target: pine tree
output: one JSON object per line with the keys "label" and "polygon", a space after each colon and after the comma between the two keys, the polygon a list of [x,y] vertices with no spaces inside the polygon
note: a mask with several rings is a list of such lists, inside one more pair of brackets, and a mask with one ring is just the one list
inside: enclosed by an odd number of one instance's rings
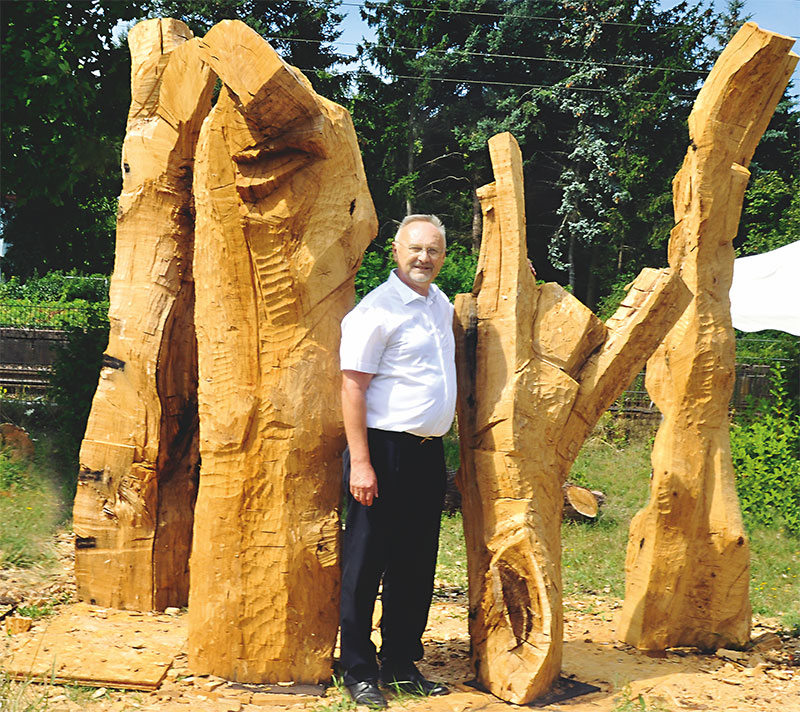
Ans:
{"label": "pine tree", "polygon": [[[663,245],[671,219],[670,180],[679,166],[686,144],[685,121],[702,74],[709,69],[706,42],[713,16],[705,6],[683,4],[664,12],[654,0],[561,0],[499,0],[495,2],[389,2],[369,5],[366,14],[378,34],[376,42],[366,46],[363,55],[382,69],[386,81],[362,80],[358,90],[369,106],[354,104],[354,115],[361,137],[368,134],[365,155],[380,145],[376,166],[367,157],[368,173],[383,223],[407,209],[443,210],[465,243],[480,232],[473,189],[491,179],[485,142],[492,134],[509,129],[518,138],[525,157],[529,249],[541,277],[569,281],[578,295],[592,304],[626,274],[649,262],[664,262]],[[366,123],[359,109],[372,106],[374,111]],[[381,107],[387,107],[384,124],[379,117]],[[391,195],[384,203],[381,186]]]}

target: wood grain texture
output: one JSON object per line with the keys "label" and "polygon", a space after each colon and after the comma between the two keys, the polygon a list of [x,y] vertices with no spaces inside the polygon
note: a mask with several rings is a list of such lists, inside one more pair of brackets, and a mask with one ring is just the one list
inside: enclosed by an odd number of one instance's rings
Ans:
{"label": "wood grain texture", "polygon": [[45,626],[33,631],[21,647],[9,654],[3,661],[3,672],[10,678],[26,681],[43,680],[53,683],[152,691],[159,687],[175,658],[186,644],[186,619],[159,614],[109,610],[79,602],[61,610]]}
{"label": "wood grain texture", "polygon": [[209,111],[214,78],[198,53],[198,41],[181,21],[156,19],[142,22],[130,30],[132,100],[122,154],[123,187],[119,202],[114,273],[111,280],[109,344],[80,453],[80,471],[74,510],[74,526],[77,537],[76,572],[79,598],[106,606],[144,610],[186,605],[189,585],[188,565],[197,474],[196,362],[193,323],[194,290],[192,272],[193,229],[191,185],[195,145],[202,120]]}
{"label": "wood grain texture", "polygon": [[240,21],[224,21],[212,28],[202,41],[202,55],[223,82],[219,98],[204,124],[198,145],[195,184],[197,227],[194,264],[197,287],[196,316],[198,349],[201,474],[196,510],[189,616],[190,669],[244,682],[318,682],[330,679],[338,618],[338,507],[341,490],[340,454],[344,444],[340,413],[338,352],[340,320],[354,302],[353,279],[364,250],[378,229],[353,128],[347,111],[315,94],[303,74],[283,62],[265,41]]}
{"label": "wood grain texture", "polygon": [[645,270],[633,284],[624,303],[607,325],[556,283],[537,286],[526,255],[522,162],[518,145],[510,134],[499,134],[488,141],[495,182],[478,190],[484,217],[484,233],[473,292],[456,297],[456,337],[459,386],[458,413],[462,463],[460,473],[468,563],[472,655],[478,681],[501,699],[522,705],[548,692],[561,671],[563,616],[561,600],[560,531],[564,481],[584,439],[602,413],[635,376],[691,298],[680,278],[667,270]]}
{"label": "wood grain texture", "polygon": [[749,548],[738,505],[730,454],[728,407],[734,381],[735,344],[728,296],[732,277],[734,254],[732,243],[737,229],[750,160],[798,59],[789,52],[794,40],[759,29],[754,23],[746,23],[723,51],[699,94],[689,120],[691,144],[673,186],[675,221],[669,244],[669,265],[679,272],[695,298],[647,364],[646,387],[664,417],[652,451],[653,475],[650,501],[631,523],[626,564],[626,594],[618,633],[623,640],[642,649],[659,650],[675,646],[694,646],[704,649],[742,645],[749,639],[751,609],[749,602]]}

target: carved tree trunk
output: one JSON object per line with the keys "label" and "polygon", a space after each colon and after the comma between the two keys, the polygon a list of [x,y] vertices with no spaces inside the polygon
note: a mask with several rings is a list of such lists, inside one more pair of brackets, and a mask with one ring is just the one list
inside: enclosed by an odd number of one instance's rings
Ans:
{"label": "carved tree trunk", "polygon": [[563,620],[561,603],[560,530],[564,481],[581,445],[601,414],[635,376],[690,299],[681,279],[667,271],[644,270],[632,287],[624,303],[606,325],[556,283],[537,287],[527,260],[521,154],[511,134],[499,134],[488,142],[496,182],[478,190],[483,209],[483,236],[474,292],[456,297],[456,334],[459,387],[458,415],[462,454],[459,481],[462,493],[469,576],[470,620],[473,660],[479,682],[499,698],[521,705],[547,692],[561,670]]}
{"label": "carved tree trunk", "polygon": [[79,479],[74,511],[76,539],[76,574],[79,598],[107,606],[145,610],[187,603],[189,583],[188,566],[198,462],[195,347],[193,313],[191,185],[195,144],[201,123],[209,109],[214,79],[198,54],[198,41],[181,21],[152,19],[137,25],[128,33],[132,60],[132,100],[123,149],[123,188],[119,203],[115,267],[111,282],[109,343],[81,449]]}
{"label": "carved tree trunk", "polygon": [[303,75],[283,62],[264,40],[240,21],[222,21],[203,38],[202,55],[221,79],[222,91],[200,134],[196,170],[197,236],[195,247],[196,315],[198,349],[201,470],[196,512],[189,614],[189,653],[191,670],[249,682],[317,682],[329,679],[338,620],[338,506],[341,489],[340,453],[344,444],[340,419],[338,349],[340,320],[354,302],[353,279],[363,251],[378,228],[350,118],[344,109],[316,95]]}
{"label": "carved tree trunk", "polygon": [[735,346],[728,295],[732,278],[735,236],[748,175],[747,166],[798,59],[789,52],[794,40],[761,30],[755,24],[747,22],[723,51],[699,95],[689,120],[691,145],[674,183],[675,226],[669,242],[669,264],[679,272],[694,295],[692,303],[648,363],[646,386],[664,417],[652,451],[653,479],[650,503],[632,520],[626,564],[626,594],[619,630],[620,638],[642,649],[661,650],[673,646],[695,646],[706,649],[746,643],[750,631],[749,576],[749,549],[739,510],[730,455],[728,405],[734,381]]}

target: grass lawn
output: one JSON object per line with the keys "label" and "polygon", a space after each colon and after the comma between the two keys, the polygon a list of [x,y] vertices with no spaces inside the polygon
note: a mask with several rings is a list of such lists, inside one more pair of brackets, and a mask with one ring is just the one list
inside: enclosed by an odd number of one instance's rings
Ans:
{"label": "grass lawn", "polygon": [[11,567],[23,568],[46,563],[54,558],[52,535],[59,524],[63,523],[65,507],[62,496],[52,477],[49,449],[39,441],[37,454],[31,462],[16,461],[8,449],[0,449],[0,568]]}
{"label": "grass lawn", "polygon": [[[648,501],[650,478],[650,454],[655,425],[635,424],[629,428],[606,418],[584,445],[571,471],[570,481],[605,492],[607,499],[596,522],[565,521],[562,527],[562,570],[564,595],[581,597],[594,595],[624,598],[625,582],[624,567],[629,524],[632,517]],[[751,601],[754,614],[778,619],[786,630],[800,630],[800,539],[775,528],[753,525],[748,527],[751,551]],[[443,517],[437,578],[442,585],[463,590],[467,587],[466,559],[461,514]]]}
{"label": "grass lawn", "polygon": [[[628,431],[608,419],[587,441],[572,469],[570,480],[604,492],[607,498],[597,521],[588,523],[567,521],[562,526],[563,590],[566,596],[603,596],[624,597],[624,564],[629,522],[634,513],[646,503],[649,492],[651,439],[654,428],[639,425]],[[21,464],[11,459],[8,452],[0,451],[0,568],[45,565],[53,559],[52,533],[67,520],[71,505],[63,483],[69,480],[65,473],[58,474],[59,460],[54,456],[49,437],[44,433],[37,442],[37,455],[31,463]],[[800,629],[800,539],[775,528],[752,525],[749,529],[751,550],[751,599],[755,615],[778,618],[788,630]],[[437,576],[439,585],[458,591],[467,591],[467,568],[461,514],[443,516]]]}

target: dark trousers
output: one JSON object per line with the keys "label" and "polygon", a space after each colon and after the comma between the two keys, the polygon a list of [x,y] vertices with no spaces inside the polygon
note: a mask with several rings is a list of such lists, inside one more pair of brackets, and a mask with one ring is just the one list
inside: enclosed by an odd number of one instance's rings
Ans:
{"label": "dark trousers", "polygon": [[410,434],[369,429],[368,438],[371,462],[378,479],[378,496],[370,507],[358,504],[349,493],[350,452],[344,453],[344,472],[348,503],[343,545],[340,619],[341,633],[341,664],[346,671],[345,684],[377,677],[376,649],[370,638],[373,611],[379,584],[382,579],[381,660],[399,665],[421,659],[423,655],[421,637],[425,629],[432,596],[441,515],[446,482],[442,438],[424,439]]}

